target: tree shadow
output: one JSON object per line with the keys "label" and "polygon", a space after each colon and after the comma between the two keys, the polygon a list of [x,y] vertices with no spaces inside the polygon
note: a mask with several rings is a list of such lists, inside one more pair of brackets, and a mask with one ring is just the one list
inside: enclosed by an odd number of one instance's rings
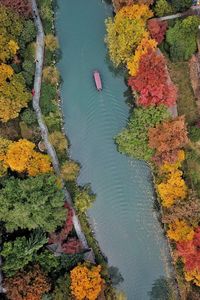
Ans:
{"label": "tree shadow", "polygon": [[171,300],[173,296],[173,284],[172,279],[166,277],[162,277],[162,275],[160,278],[156,279],[152,286],[152,288],[150,292],[148,292],[149,299],[152,300]]}

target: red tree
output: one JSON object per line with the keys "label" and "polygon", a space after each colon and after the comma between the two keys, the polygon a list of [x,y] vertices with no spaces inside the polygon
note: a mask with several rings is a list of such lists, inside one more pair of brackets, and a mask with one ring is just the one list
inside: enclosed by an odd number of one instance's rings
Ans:
{"label": "red tree", "polygon": [[1,0],[0,3],[5,6],[10,8],[16,12],[26,17],[28,17],[30,16],[32,11],[31,6],[31,2],[28,0]]}
{"label": "red tree", "polygon": [[184,116],[180,116],[173,120],[164,122],[158,125],[154,128],[150,128],[148,133],[149,141],[149,147],[155,150],[155,154],[153,158],[156,163],[159,164],[168,163],[172,163],[176,162],[178,155],[179,150],[188,142],[187,133]]}
{"label": "red tree", "polygon": [[138,104],[145,106],[154,105],[158,105],[162,104],[169,107],[173,105],[176,101],[177,95],[177,89],[169,80],[166,68],[165,60],[162,54],[157,54],[153,49],[149,49],[147,53],[142,56],[140,61],[137,75],[129,79],[128,83],[132,90],[138,91],[140,95],[138,99]]}
{"label": "red tree", "polygon": [[167,28],[167,21],[159,21],[156,19],[151,19],[149,20],[148,21],[148,29],[152,38],[156,40],[158,43],[159,44],[163,42],[164,38]]}
{"label": "red tree", "polygon": [[200,272],[200,227],[199,227],[195,230],[195,234],[194,237],[192,241],[182,242],[177,243],[177,249],[178,255],[182,257],[184,260],[185,264],[185,268],[187,272],[188,272],[192,271],[196,269]]}

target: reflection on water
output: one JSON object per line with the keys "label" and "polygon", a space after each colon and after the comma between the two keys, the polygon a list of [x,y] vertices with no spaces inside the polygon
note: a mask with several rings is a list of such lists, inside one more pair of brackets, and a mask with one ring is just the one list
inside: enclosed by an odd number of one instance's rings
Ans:
{"label": "reflection on water", "polygon": [[[103,251],[107,257],[110,265],[117,267],[124,281],[120,283],[120,288],[124,289],[130,300],[144,300],[149,299],[148,291],[150,291],[154,281],[161,276],[168,276],[168,265],[166,251],[166,245],[156,214],[153,209],[154,195],[152,187],[152,180],[150,170],[144,162],[130,159],[118,153],[113,138],[126,125],[129,109],[124,98],[125,86],[123,76],[115,76],[110,70],[105,60],[106,50],[104,43],[105,28],[104,19],[113,13],[110,8],[99,0],[58,0],[59,8],[57,22],[57,30],[62,51],[62,58],[59,66],[63,80],[62,93],[66,126],[66,131],[71,143],[71,157],[80,162],[82,167],[78,181],[81,185],[90,182],[93,191],[97,196],[95,204],[89,212],[91,222],[94,226],[95,234]],[[102,75],[103,85],[103,91],[99,93],[95,88],[92,75],[93,69],[98,69]]]}
{"label": "reflection on water", "polygon": [[161,277],[160,277],[153,283],[152,290],[147,294],[150,296],[150,300],[169,300],[173,299],[172,288],[172,283],[170,279],[169,278]]}

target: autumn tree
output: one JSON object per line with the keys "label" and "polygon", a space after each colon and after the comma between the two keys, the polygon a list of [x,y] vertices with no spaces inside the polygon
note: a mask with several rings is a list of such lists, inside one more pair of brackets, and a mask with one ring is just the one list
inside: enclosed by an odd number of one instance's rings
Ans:
{"label": "autumn tree", "polygon": [[100,274],[101,268],[100,266],[93,266],[89,268],[85,265],[79,265],[73,269],[70,273],[71,285],[71,292],[74,297],[78,300],[88,299],[89,300],[96,300],[101,291],[104,280],[102,279]]}
{"label": "autumn tree", "polygon": [[4,159],[5,164],[12,170],[21,173],[27,172],[29,176],[35,176],[42,173],[48,173],[52,172],[52,169],[50,159],[48,155],[45,155],[35,151],[34,148],[35,148],[35,144],[25,139],[22,139],[9,145],[6,155]]}
{"label": "autumn tree", "polygon": [[154,151],[148,147],[148,132],[149,128],[154,127],[160,123],[164,120],[167,120],[170,116],[167,110],[164,106],[161,105],[157,107],[152,106],[145,109],[140,107],[139,108],[135,108],[133,112],[130,117],[127,128],[123,129],[121,133],[119,133],[115,140],[118,146],[118,150],[123,153],[131,156],[138,159],[150,160],[154,153]]}
{"label": "autumn tree", "polygon": [[49,139],[51,143],[52,143],[56,150],[57,151],[62,154],[67,152],[68,147],[68,143],[67,139],[63,133],[59,131],[55,131],[53,132],[49,135]]}
{"label": "autumn tree", "polygon": [[147,38],[143,38],[136,49],[135,54],[129,59],[127,63],[127,67],[131,76],[133,76],[137,75],[138,70],[140,61],[142,56],[148,52],[148,49],[156,49],[157,45],[157,43],[154,39],[150,39],[149,37]]}
{"label": "autumn tree", "polygon": [[22,108],[27,107],[29,102],[31,98],[31,94],[27,91],[24,78],[21,74],[14,74],[14,73],[11,67],[4,64],[0,64],[0,69],[2,72],[0,75],[0,121],[5,122],[9,121],[8,120],[16,118],[19,114]]}
{"label": "autumn tree", "polygon": [[51,34],[49,34],[45,36],[45,44],[46,48],[52,52],[54,52],[57,48],[58,50],[59,45],[57,37]]}
{"label": "autumn tree", "polygon": [[67,181],[72,181],[76,179],[79,173],[80,169],[80,167],[76,162],[72,161],[67,161],[62,165],[61,170],[61,175],[62,179],[66,180]]}
{"label": "autumn tree", "polygon": [[157,53],[151,49],[148,49],[147,53],[143,54],[140,60],[138,71],[136,76],[130,77],[128,83],[131,88],[139,93],[139,96],[137,100],[139,105],[145,106],[154,105],[158,105],[162,104],[166,106],[172,106],[176,101],[177,94],[177,90],[175,86],[168,80],[168,76],[166,68],[166,63],[164,58],[162,54]]}
{"label": "autumn tree", "polygon": [[152,4],[153,4],[154,0],[113,0],[113,4],[114,4],[115,11],[119,11],[122,7],[127,6],[129,6],[133,4],[140,4],[138,5],[144,4],[148,6]]}
{"label": "autumn tree", "polygon": [[19,47],[16,41],[13,40],[8,38],[5,34],[0,34],[0,63],[4,63],[8,60],[14,57],[14,56],[19,48]]}
{"label": "autumn tree", "polygon": [[35,255],[39,249],[43,247],[43,246],[47,241],[46,235],[40,231],[34,231],[30,236],[29,238],[24,237],[26,236],[16,238],[14,241],[6,242],[3,245],[3,249],[1,252],[1,254],[4,259],[4,263],[2,269],[8,277],[13,276],[17,271],[22,269],[31,262],[33,261]]}
{"label": "autumn tree", "polygon": [[187,144],[188,140],[187,135],[187,131],[185,123],[184,116],[180,116],[175,119],[168,121],[163,122],[162,124],[158,124],[155,128],[150,128],[148,133],[149,141],[149,146],[151,149],[155,149],[154,161],[158,164],[165,163],[163,162],[174,163],[177,159],[178,153],[180,149]]}
{"label": "autumn tree", "polygon": [[90,189],[86,187],[80,190],[76,193],[74,198],[75,208],[78,212],[79,213],[85,213],[88,208],[90,208],[95,200],[95,195],[91,193]]}
{"label": "autumn tree", "polygon": [[12,9],[14,11],[22,15],[22,16],[29,17],[31,16],[32,10],[30,2],[27,0],[14,0],[16,1],[10,0],[1,0],[1,4],[7,7]]}
{"label": "autumn tree", "polygon": [[13,178],[11,178],[5,181],[1,190],[0,199],[0,204],[1,208],[0,215],[0,220],[5,222],[5,226],[8,231],[11,232],[18,229],[35,229],[39,227],[48,232],[54,231],[57,227],[62,225],[66,217],[66,209],[63,207],[64,203],[64,195],[62,189],[58,185],[56,176],[46,174],[22,180]]}
{"label": "autumn tree", "polygon": [[156,40],[158,44],[161,44],[164,39],[168,24],[167,25],[167,21],[160,21],[156,19],[151,19],[149,20],[148,21],[148,29],[152,38]]}
{"label": "autumn tree", "polygon": [[152,13],[146,5],[130,5],[132,6],[123,7],[116,15],[113,21],[110,17],[106,21],[106,25],[107,35],[105,40],[108,46],[109,54],[111,59],[113,63],[116,67],[127,62],[134,53],[135,49],[143,38],[148,36],[148,32],[146,30],[146,23],[147,19],[151,17]]}
{"label": "autumn tree", "polygon": [[59,72],[57,68],[53,66],[48,66],[43,69],[43,78],[45,82],[55,85],[58,84],[60,77],[60,76]]}
{"label": "autumn tree", "polygon": [[3,283],[4,288],[6,289],[6,293],[9,299],[12,300],[41,300],[42,295],[50,290],[51,287],[47,278],[45,274],[43,273],[38,265],[34,265],[29,271],[19,271],[15,276],[10,278],[6,278]]}
{"label": "autumn tree", "polygon": [[193,239],[194,235],[194,231],[192,226],[188,225],[185,221],[181,221],[177,219],[174,223],[169,224],[169,228],[167,231],[167,235],[171,240],[175,240],[176,242],[181,241],[189,241]]}

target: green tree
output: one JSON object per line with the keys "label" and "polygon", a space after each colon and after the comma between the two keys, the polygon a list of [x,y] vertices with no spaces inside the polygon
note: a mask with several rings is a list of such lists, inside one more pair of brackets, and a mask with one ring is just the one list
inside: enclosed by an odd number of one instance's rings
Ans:
{"label": "green tree", "polygon": [[11,232],[19,228],[24,229],[35,229],[39,227],[48,232],[53,232],[59,225],[60,227],[66,218],[66,210],[63,206],[64,202],[64,193],[58,185],[56,176],[46,174],[22,180],[13,178],[11,178],[5,181],[1,190],[0,199],[0,204],[1,208],[0,213],[0,220],[5,222],[6,229]]}
{"label": "green tree", "polygon": [[54,256],[54,254],[48,250],[45,250],[39,254],[36,254],[34,258],[34,261],[40,265],[43,270],[43,271],[48,273],[57,270],[59,266],[59,257]]}
{"label": "green tree", "polygon": [[172,6],[174,11],[177,12],[181,12],[187,9],[192,6],[193,1],[191,0],[171,0]]}
{"label": "green tree", "polygon": [[17,239],[11,242],[5,242],[3,246],[3,250],[1,252],[2,257],[5,259],[2,269],[6,274],[8,276],[13,276],[18,270],[22,269],[29,263],[33,261],[34,256],[40,248],[42,248],[45,243],[47,243],[47,239],[45,234],[40,231],[36,231],[31,234],[30,238],[23,237],[15,238]]}
{"label": "green tree", "polygon": [[167,110],[164,106],[161,105],[157,107],[152,106],[147,108],[136,108],[133,112],[128,123],[127,128],[123,129],[121,133],[119,133],[115,139],[116,143],[117,143],[119,152],[126,154],[135,158],[145,160],[149,160],[153,156],[154,152],[153,150],[149,148],[148,143],[148,132],[149,128],[154,127],[158,124],[165,120],[169,118],[169,114]]}
{"label": "green tree", "polygon": [[50,112],[53,112],[53,114],[56,110],[56,105],[53,101],[56,97],[56,87],[48,83],[44,83],[43,81],[42,85],[41,90],[40,104],[42,112],[46,117]]}
{"label": "green tree", "polygon": [[172,11],[172,7],[168,1],[166,0],[157,0],[155,5],[154,9],[156,16],[160,17],[166,15],[170,14],[174,11]]}
{"label": "green tree", "polygon": [[22,121],[26,123],[28,125],[33,125],[37,124],[37,118],[35,113],[32,109],[28,108],[26,109],[22,112],[20,116],[21,116]]}
{"label": "green tree", "polygon": [[197,48],[197,44],[196,40],[197,40],[198,27],[200,24],[200,18],[197,16],[189,16],[182,21],[178,20],[175,24],[174,27],[169,28],[166,34],[166,42],[168,43],[170,50],[170,57],[172,61],[182,61],[187,60],[196,52]]}
{"label": "green tree", "polygon": [[95,195],[91,193],[89,188],[87,187],[86,187],[81,190],[78,191],[75,196],[74,201],[75,205],[75,209],[80,213],[85,213],[88,208],[90,208],[95,199]]}

